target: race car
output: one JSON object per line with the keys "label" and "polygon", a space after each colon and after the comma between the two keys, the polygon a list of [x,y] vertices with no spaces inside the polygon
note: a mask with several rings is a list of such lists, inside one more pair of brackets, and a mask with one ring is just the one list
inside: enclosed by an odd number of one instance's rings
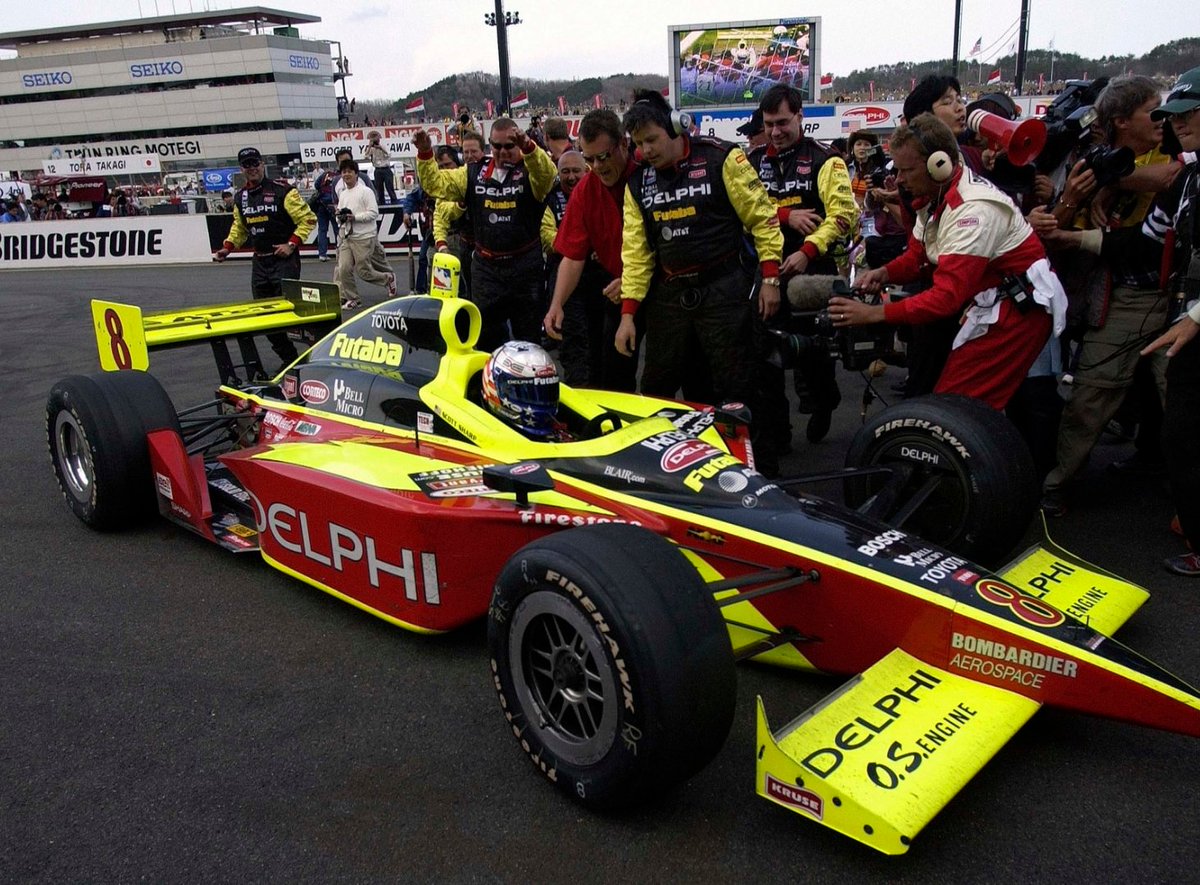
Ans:
{"label": "race car", "polygon": [[[744,407],[730,402],[717,407],[562,386],[558,416],[571,441],[532,441],[489,411],[481,400],[480,314],[435,268],[436,294],[393,299],[340,323],[336,286],[294,282],[286,299],[145,316],[134,306],[95,301],[92,312],[104,373],[64,378],[49,393],[46,424],[53,467],[68,506],[88,526],[112,531],[154,512],[232,552],[256,552],[271,566],[407,630],[435,634],[486,617],[491,670],[505,724],[538,771],[574,800],[596,809],[623,806],[660,793],[702,769],[723,746],[735,714],[735,662],[744,660],[852,677],[841,689],[774,731],[759,699],[756,791],[772,802],[889,854],[903,853],[920,830],[1044,703],[1200,737],[1200,693],[1109,637],[1147,598],[1146,591],[1044,543],[994,571],[970,557],[996,562],[1020,539],[1029,517],[1023,444],[1001,415],[974,401],[935,397],[893,405],[863,426],[850,451],[848,468],[830,475],[773,481],[756,472]],[[152,350],[211,342],[223,380],[212,403],[178,411],[147,368]],[[263,378],[251,335],[290,326],[324,332],[303,356],[270,379]],[[842,482],[853,510],[805,491],[820,480]],[[235,365],[223,341],[237,339],[244,362]]]}

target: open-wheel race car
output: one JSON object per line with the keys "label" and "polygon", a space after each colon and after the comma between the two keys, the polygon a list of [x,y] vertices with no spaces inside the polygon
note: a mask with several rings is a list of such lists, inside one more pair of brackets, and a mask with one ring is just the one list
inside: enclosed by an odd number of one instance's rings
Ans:
{"label": "open-wheel race car", "polygon": [[[433,634],[487,617],[490,664],[506,727],[542,774],[572,798],[591,807],[617,807],[659,793],[699,771],[722,748],[735,713],[735,662],[745,660],[853,677],[844,686],[782,728],[772,731],[758,702],[757,793],[885,853],[903,853],[920,830],[1043,704],[1200,736],[1200,694],[1109,636],[1144,602],[1147,592],[1045,543],[992,570],[1022,538],[1032,513],[1031,473],[1020,439],[1002,417],[974,401],[932,396],[884,409],[857,433],[844,470],[816,477],[770,480],[756,471],[744,411],[561,386],[558,416],[573,441],[531,441],[482,403],[478,309],[454,295],[391,299],[340,324],[335,289],[302,282],[289,300],[203,308],[148,317],[128,305],[98,302],[92,306],[102,364],[115,371],[64,378],[49,393],[47,427],[54,469],[69,507],[90,527],[114,530],[155,512],[232,552],[258,552],[269,565],[403,628]],[[213,402],[179,411],[146,368],[151,350],[211,341],[224,379]],[[249,336],[290,325],[325,333],[298,361],[263,381]],[[801,479],[840,482],[853,509],[810,495]],[[238,338],[246,361],[235,366],[222,339]]]}

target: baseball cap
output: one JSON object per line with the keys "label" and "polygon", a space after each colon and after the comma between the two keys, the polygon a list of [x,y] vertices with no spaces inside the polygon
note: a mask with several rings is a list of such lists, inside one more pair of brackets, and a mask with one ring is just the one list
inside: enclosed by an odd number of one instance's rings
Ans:
{"label": "baseball cap", "polygon": [[736,129],[737,133],[748,138],[753,137],[764,130],[763,113],[761,109],[756,109],[753,113],[749,121]]}
{"label": "baseball cap", "polygon": [[261,164],[262,158],[260,151],[254,147],[245,147],[239,151],[237,157],[240,166]]}
{"label": "baseball cap", "polygon": [[1181,76],[1177,83],[1173,86],[1164,104],[1151,112],[1151,119],[1157,121],[1170,115],[1186,112],[1200,106],[1200,66],[1190,70]]}

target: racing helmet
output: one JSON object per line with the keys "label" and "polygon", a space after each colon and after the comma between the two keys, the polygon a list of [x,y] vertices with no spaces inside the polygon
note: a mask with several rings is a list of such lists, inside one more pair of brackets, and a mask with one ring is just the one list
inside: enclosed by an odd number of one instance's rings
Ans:
{"label": "racing helmet", "polygon": [[540,345],[523,341],[510,341],[495,350],[488,359],[483,370],[482,391],[484,403],[493,413],[534,437],[548,437],[554,433],[559,399],[559,375],[553,359]]}

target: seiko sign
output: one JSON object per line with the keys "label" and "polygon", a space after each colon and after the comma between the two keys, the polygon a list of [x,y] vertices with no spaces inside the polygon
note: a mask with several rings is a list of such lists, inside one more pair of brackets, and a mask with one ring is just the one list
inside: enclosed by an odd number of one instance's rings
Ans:
{"label": "seiko sign", "polygon": [[183,75],[184,67],[180,60],[169,60],[167,61],[130,64],[129,69],[131,77],[135,79],[176,76]]}
{"label": "seiko sign", "polygon": [[22,75],[22,81],[24,88],[31,88],[49,86],[58,86],[69,85],[73,83],[73,77],[69,69],[59,71],[49,71]]}
{"label": "seiko sign", "polygon": [[304,70],[320,70],[320,61],[317,57],[297,54],[290,54],[288,57],[288,63],[290,68]]}

